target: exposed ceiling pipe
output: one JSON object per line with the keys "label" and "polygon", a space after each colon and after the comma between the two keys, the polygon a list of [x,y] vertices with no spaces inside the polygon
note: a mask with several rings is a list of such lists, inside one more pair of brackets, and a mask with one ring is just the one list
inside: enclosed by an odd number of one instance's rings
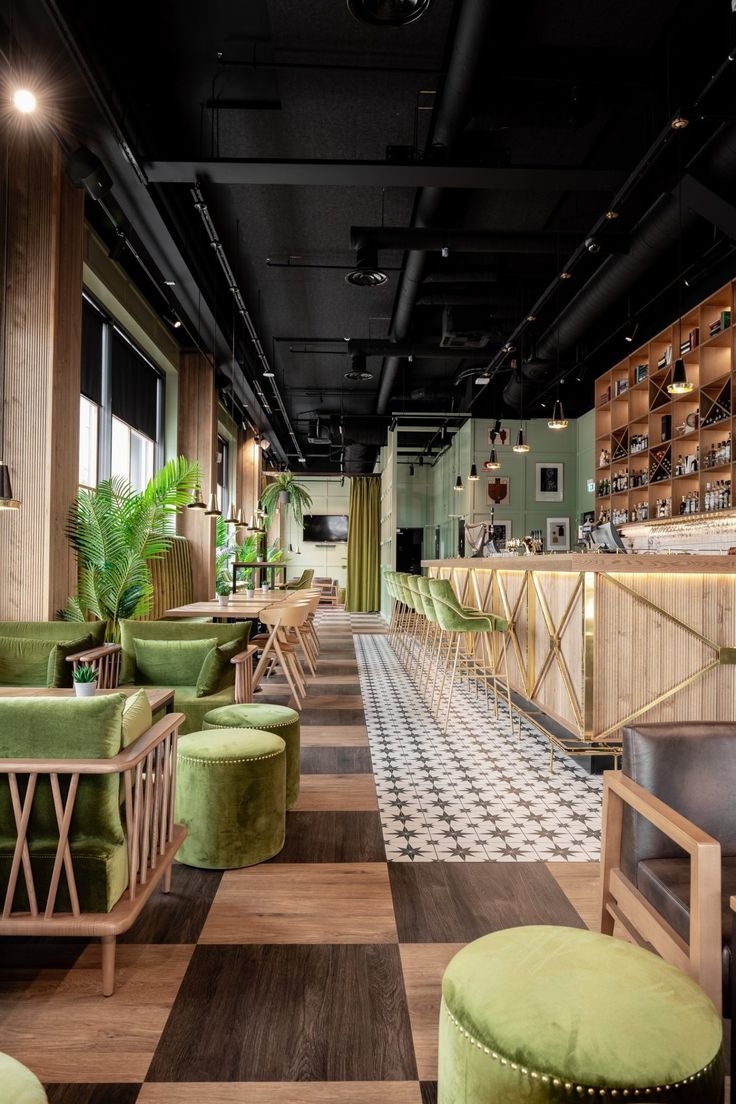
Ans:
{"label": "exposed ceiling pipe", "polygon": [[[351,230],[351,247],[357,250],[382,250],[401,249],[439,252],[444,249],[461,253],[498,253],[503,254],[530,253],[558,255],[573,250],[579,243],[579,237],[567,234],[561,235],[546,232],[509,232],[478,230],[459,230],[447,228],[399,227],[376,227],[354,226]],[[610,249],[614,244],[618,249],[626,244],[626,235],[607,235],[600,241]]]}
{"label": "exposed ceiling pipe", "polygon": [[[472,86],[481,57],[490,20],[492,4],[487,0],[464,0],[461,8],[446,77],[432,127],[431,144],[451,149],[463,129]],[[409,331],[411,317],[427,267],[427,253],[412,249],[407,255],[405,268],[400,280],[389,334],[394,341],[404,341]],[[425,187],[420,192],[415,209],[414,226],[429,227],[437,220],[442,194],[442,189]],[[400,367],[400,358],[394,355],[386,358],[383,367],[376,409],[379,414],[387,410]]]}
{"label": "exposed ceiling pipe", "polygon": [[519,308],[519,298],[499,291],[495,284],[476,283],[442,284],[430,285],[426,281],[417,302],[417,306],[484,306],[492,309]]}
{"label": "exposed ceiling pipe", "polygon": [[[534,359],[521,367],[524,379],[542,378],[547,374],[540,370],[540,362],[551,362],[557,355],[558,349],[567,350],[579,341],[601,315],[628,292],[645,270],[656,264],[677,241],[681,231],[680,216],[682,212],[682,232],[688,231],[699,217],[680,202],[679,185],[672,192],[661,195],[638,222],[631,233],[629,253],[607,258],[583,287],[558,316],[554,324],[545,332],[537,343]],[[730,127],[723,132],[716,148],[704,168],[708,177],[716,186],[731,187],[736,176],[736,127]],[[521,391],[519,380],[513,376],[503,391],[504,401],[511,406],[519,407]]]}

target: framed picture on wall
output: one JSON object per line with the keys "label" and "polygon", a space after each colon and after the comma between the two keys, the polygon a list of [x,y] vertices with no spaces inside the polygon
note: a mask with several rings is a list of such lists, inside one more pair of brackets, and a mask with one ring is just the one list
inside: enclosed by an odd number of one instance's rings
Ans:
{"label": "framed picture on wall", "polygon": [[487,480],[486,497],[486,501],[488,505],[495,506],[509,503],[510,497],[510,482],[508,477],[500,477],[492,476]]}
{"label": "framed picture on wall", "polygon": [[549,463],[536,463],[536,470],[535,497],[537,502],[558,502],[563,500],[564,494],[564,463],[547,462]]}
{"label": "framed picture on wall", "polygon": [[569,551],[570,545],[570,519],[567,517],[551,517],[546,519],[546,551],[550,552]]}
{"label": "framed picture on wall", "polygon": [[511,528],[512,524],[510,520],[504,520],[498,521],[494,520],[490,537],[500,547],[505,546],[511,535]]}
{"label": "framed picture on wall", "polygon": [[499,447],[511,444],[511,429],[507,426],[500,426],[498,430],[491,427],[488,432],[488,443],[493,447]]}

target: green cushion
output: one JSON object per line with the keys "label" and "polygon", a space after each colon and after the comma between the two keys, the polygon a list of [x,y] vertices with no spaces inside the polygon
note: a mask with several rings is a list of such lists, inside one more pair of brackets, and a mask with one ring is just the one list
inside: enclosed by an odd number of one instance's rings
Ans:
{"label": "green cushion", "polygon": [[204,726],[204,719],[208,712],[214,708],[234,703],[234,686],[231,684],[212,695],[204,696],[198,696],[196,686],[180,687],[174,687],[174,711],[184,713],[185,721],[179,729],[180,735],[202,730]]}
{"label": "green cushion", "polygon": [[122,721],[122,747],[126,748],[151,728],[153,722],[150,702],[147,693],[143,688],[127,697],[124,706]]}
{"label": "green cushion", "polygon": [[272,732],[280,736],[286,742],[287,771],[286,780],[286,804],[288,809],[298,801],[300,786],[300,714],[289,707],[264,702],[258,703],[235,704],[211,710],[204,718],[203,729],[208,730],[218,728],[254,728]]}
{"label": "green cushion", "polygon": [[[120,625],[121,663],[120,685],[135,683],[136,667],[134,640],[178,641],[212,639],[219,645],[234,640],[240,640],[244,648],[247,644],[250,628],[249,622],[230,624],[207,624],[205,628],[199,623],[183,621],[153,621],[121,620]],[[199,668],[190,681],[196,683]],[[160,684],[166,686],[174,685],[168,681]],[[234,683],[234,668],[232,668],[232,680]],[[185,685],[182,680],[178,685]]]}
{"label": "green cushion", "polygon": [[723,1099],[722,1023],[709,999],[692,980],[651,953],[617,939],[584,930],[541,926],[502,930],[470,943],[452,959],[443,978],[440,1021],[439,1104],[508,1104],[522,1099],[536,1104],[610,1094],[634,1096],[637,1089],[650,1100],[710,1104]]}
{"label": "green cushion", "polygon": [[60,641],[54,644],[49,655],[47,675],[47,686],[51,688],[72,688],[72,664],[67,661],[67,657],[82,652],[90,650],[95,647],[94,638],[90,633],[77,639],[66,642]]}
{"label": "green cushion", "polygon": [[244,650],[241,640],[235,640],[215,646],[207,653],[196,681],[197,685],[197,695],[201,697],[216,693],[221,686],[226,685],[231,667],[231,659]]}
{"label": "green cushion", "polygon": [[41,640],[31,640],[26,638],[0,637],[0,686],[38,688],[47,686],[49,664],[49,660],[53,646],[52,642]]}
{"label": "green cushion", "polygon": [[35,1075],[18,1061],[6,1054],[0,1052],[0,1104],[47,1104],[48,1099],[41,1083]]}
{"label": "green cushion", "polygon": [[180,738],[178,746],[176,808],[176,821],[187,827],[188,834],[177,855],[179,862],[204,869],[228,869],[253,865],[272,857],[283,847],[285,824],[285,783],[286,761],[284,740],[272,733],[258,730],[220,729],[190,734]]}
{"label": "green cushion", "polygon": [[106,621],[88,621],[0,621],[0,636],[7,637],[24,637],[30,639],[39,639],[51,641],[66,641],[89,634],[93,636],[93,647],[101,646],[105,641]]}
{"label": "green cushion", "polygon": [[207,653],[216,646],[216,638],[199,639],[191,640],[134,640],[134,647],[136,666],[136,682],[144,685],[173,686],[196,683]]}
{"label": "green cushion", "polygon": [[[111,758],[121,750],[124,696],[118,693],[87,698],[0,698],[0,758]],[[81,776],[70,829],[70,845],[74,857],[80,903],[83,910],[109,911],[123,893],[127,883],[127,854],[119,807],[119,775]],[[58,834],[49,778],[40,777],[35,794],[29,829],[29,844],[39,904],[46,899]],[[0,896],[5,892],[17,832],[7,782],[4,775],[0,779]],[[25,882],[21,876],[15,893],[14,908],[27,908]],[[58,907],[69,907],[66,883],[62,878]]]}

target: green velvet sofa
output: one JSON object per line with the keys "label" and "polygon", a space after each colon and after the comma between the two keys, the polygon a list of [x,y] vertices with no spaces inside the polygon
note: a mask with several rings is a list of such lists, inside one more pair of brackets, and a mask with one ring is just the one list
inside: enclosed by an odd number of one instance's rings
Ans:
{"label": "green velvet sofa", "polygon": [[103,645],[106,622],[100,621],[79,623],[63,621],[42,622],[24,621],[0,621],[0,687],[33,688],[71,688],[73,666],[90,652],[94,654]]}
{"label": "green velvet sofa", "polygon": [[[250,684],[250,670],[251,658],[256,649],[248,646],[250,623],[225,624],[172,621],[144,621],[122,620],[121,627],[119,684],[170,688],[174,690],[174,709],[186,717],[181,727],[182,734],[202,730],[205,714],[214,708],[235,703],[241,704],[251,699]],[[213,678],[202,678],[203,665],[207,658]]]}
{"label": "green velvet sofa", "polygon": [[61,697],[0,697],[0,902],[0,936],[101,937],[103,992],[108,996],[113,991],[116,936],[130,928],[158,883],[169,889],[173,859],[187,832],[174,823],[176,744],[183,715],[172,712],[154,724],[146,690],[100,694],[89,698]]}

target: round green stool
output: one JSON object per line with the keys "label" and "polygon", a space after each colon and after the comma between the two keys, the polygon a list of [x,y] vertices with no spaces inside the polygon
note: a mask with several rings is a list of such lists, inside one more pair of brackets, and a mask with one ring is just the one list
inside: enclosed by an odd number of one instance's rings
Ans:
{"label": "round green stool", "polygon": [[35,1075],[18,1061],[7,1054],[0,1053],[0,1104],[47,1104],[48,1099],[41,1083]]}
{"label": "round green stool", "polygon": [[187,828],[188,834],[176,856],[183,864],[206,869],[227,869],[251,866],[271,858],[283,848],[285,833],[285,794],[286,756],[284,740],[272,733],[258,730],[221,729],[187,734],[178,740],[176,795],[176,821]]}
{"label": "round green stool", "polygon": [[216,728],[232,728],[257,729],[272,732],[282,738],[286,744],[286,808],[291,808],[298,800],[300,784],[300,716],[297,711],[288,707],[266,703],[250,703],[244,704],[223,706],[210,711],[204,716],[203,729],[208,730]]}
{"label": "round green stool", "polygon": [[443,977],[439,1045],[438,1104],[556,1104],[581,1099],[714,1104],[723,1100],[724,1080],[721,1020],[709,999],[693,980],[651,953],[612,937],[577,929],[537,925],[499,931],[466,945],[451,961]]}

